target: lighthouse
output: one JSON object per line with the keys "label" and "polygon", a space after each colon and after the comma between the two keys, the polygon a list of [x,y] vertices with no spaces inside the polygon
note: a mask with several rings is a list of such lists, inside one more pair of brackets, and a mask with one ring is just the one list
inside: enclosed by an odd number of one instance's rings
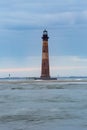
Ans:
{"label": "lighthouse", "polygon": [[49,39],[47,30],[45,30],[43,31],[42,42],[42,58],[41,71],[41,79],[46,80],[50,79],[50,74],[49,61],[49,52],[48,43],[48,39]]}

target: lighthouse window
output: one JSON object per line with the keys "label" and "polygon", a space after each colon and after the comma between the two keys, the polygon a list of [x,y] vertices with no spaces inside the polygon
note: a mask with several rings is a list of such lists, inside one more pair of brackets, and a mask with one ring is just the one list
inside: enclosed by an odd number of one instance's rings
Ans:
{"label": "lighthouse window", "polygon": [[45,52],[45,50],[42,51]]}

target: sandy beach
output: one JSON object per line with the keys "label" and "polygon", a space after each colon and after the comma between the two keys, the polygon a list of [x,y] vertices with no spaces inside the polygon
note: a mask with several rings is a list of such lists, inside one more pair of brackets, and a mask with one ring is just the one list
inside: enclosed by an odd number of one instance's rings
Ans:
{"label": "sandy beach", "polygon": [[50,80],[32,80],[34,79],[30,80],[26,79],[22,80],[18,80],[14,79],[15,80],[9,79],[5,80],[0,80],[0,83],[6,83],[4,84],[9,83],[15,84],[26,83],[30,83],[28,84],[33,83],[38,83],[36,82],[46,83],[48,82],[53,83],[65,83],[63,82],[67,83],[71,82],[69,83],[75,83],[73,82],[78,83],[84,82],[85,84],[87,81],[87,79],[64,79]]}

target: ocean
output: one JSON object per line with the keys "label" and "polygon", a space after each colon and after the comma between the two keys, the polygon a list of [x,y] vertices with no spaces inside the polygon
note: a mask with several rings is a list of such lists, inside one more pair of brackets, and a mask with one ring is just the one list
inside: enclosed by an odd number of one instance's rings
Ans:
{"label": "ocean", "polygon": [[80,81],[74,82],[68,82],[48,81],[37,81],[19,80],[13,80],[9,81],[9,80],[0,81],[0,130],[87,130],[87,82],[78,82]]}

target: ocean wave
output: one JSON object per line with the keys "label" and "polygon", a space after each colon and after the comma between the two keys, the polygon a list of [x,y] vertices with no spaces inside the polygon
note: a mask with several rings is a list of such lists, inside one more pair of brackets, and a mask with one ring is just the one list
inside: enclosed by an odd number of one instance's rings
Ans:
{"label": "ocean wave", "polygon": [[29,115],[29,113],[25,114],[9,115],[6,115],[0,116],[0,122],[4,123],[11,122],[18,122],[23,121],[33,123],[38,123],[47,122],[55,120],[62,120],[75,119],[79,119],[79,116],[77,115],[75,115],[71,113],[69,113],[65,111],[58,111],[60,112],[56,111],[51,111],[53,110],[45,111],[40,111],[39,109],[39,113],[37,112],[32,113],[32,111]]}
{"label": "ocean wave", "polygon": [[26,83],[22,82],[24,83],[18,82],[12,82],[14,83],[10,82],[12,83],[1,83],[0,86],[0,91],[5,90],[9,90],[9,89],[13,91],[16,90],[21,90],[19,91],[24,90],[32,90],[47,89],[73,89],[80,88],[84,87],[87,88],[87,84],[83,83],[84,84],[80,83],[63,83],[65,82],[61,83],[57,82],[58,83],[54,82],[30,82]]}

